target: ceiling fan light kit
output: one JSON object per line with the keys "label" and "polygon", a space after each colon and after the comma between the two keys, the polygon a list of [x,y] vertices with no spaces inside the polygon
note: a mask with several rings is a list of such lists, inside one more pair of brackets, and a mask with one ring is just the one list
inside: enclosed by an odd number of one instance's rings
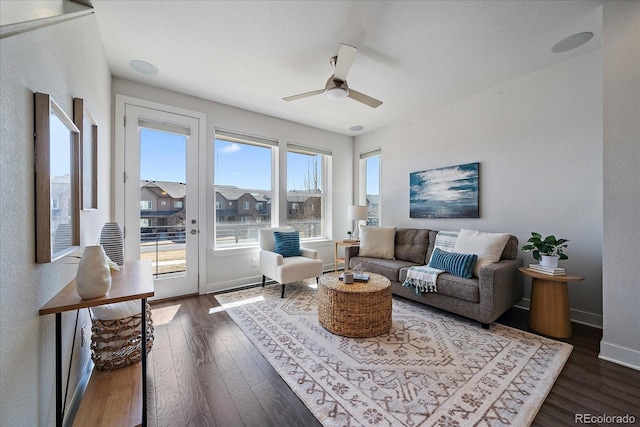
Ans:
{"label": "ceiling fan light kit", "polygon": [[340,87],[333,87],[325,90],[325,97],[329,99],[342,99],[347,97],[348,95],[348,90],[345,89]]}
{"label": "ceiling fan light kit", "polygon": [[383,102],[364,94],[348,88],[346,77],[353,61],[358,48],[345,44],[341,44],[338,55],[330,58],[330,65],[335,68],[334,74],[327,80],[324,89],[289,96],[282,99],[286,101],[291,101],[317,95],[324,93],[326,98],[331,99],[340,99],[348,97],[376,109]]}

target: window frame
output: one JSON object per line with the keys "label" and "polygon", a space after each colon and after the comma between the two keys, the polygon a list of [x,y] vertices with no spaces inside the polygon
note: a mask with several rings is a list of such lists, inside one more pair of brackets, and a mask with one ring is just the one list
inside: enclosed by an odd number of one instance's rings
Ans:
{"label": "window frame", "polygon": [[[277,204],[278,196],[275,185],[277,172],[278,140],[276,139],[257,136],[215,127],[213,143],[214,150],[214,166],[216,163],[216,143],[218,140],[231,143],[235,143],[265,148],[270,150],[270,162],[271,172],[270,189],[264,191],[272,197],[271,209],[269,215],[269,222],[265,222],[263,217],[260,218],[260,223],[256,220],[254,224],[260,224],[261,228],[266,227],[274,227],[278,225],[277,216]],[[255,241],[250,240],[234,243],[220,243],[218,237],[219,225],[223,225],[228,226],[234,224],[224,220],[218,221],[218,211],[223,209],[221,200],[216,200],[216,196],[219,186],[230,185],[216,182],[216,173],[214,169],[213,178],[214,204],[216,207],[213,219],[214,226],[213,239],[213,250],[225,250],[246,247],[255,247],[259,245],[256,230],[256,236]],[[252,202],[243,201],[241,205],[237,199],[235,205],[232,201],[228,201],[228,206],[232,207],[235,206],[237,217],[234,221],[239,226],[249,223],[246,216],[247,211],[251,212],[251,208]],[[246,203],[249,203],[248,208],[244,208]]]}
{"label": "window frame", "polygon": [[[320,231],[319,235],[308,237],[302,237],[304,233],[301,233],[301,240],[311,241],[312,240],[321,240],[330,239],[329,218],[327,219],[329,198],[331,197],[331,192],[329,176],[331,175],[331,161],[333,154],[331,150],[324,148],[314,147],[302,145],[292,142],[287,142],[286,153],[287,162],[286,175],[288,180],[289,170],[288,164],[289,160],[289,153],[299,154],[313,156],[320,156],[321,160],[320,177],[320,191],[319,196],[321,205],[320,208]],[[288,204],[288,198],[290,190],[287,183],[285,186],[285,203]],[[300,202],[292,202],[291,206],[291,210],[300,210]],[[284,219],[286,226],[292,226],[289,221],[289,210],[288,208]]]}
{"label": "window frame", "polygon": [[360,205],[366,205],[369,213],[370,205],[368,202],[367,187],[368,182],[367,178],[368,174],[367,172],[368,166],[367,164],[368,160],[374,157],[378,157],[378,198],[377,217],[370,217],[373,218],[377,218],[377,224],[370,224],[370,220],[368,215],[367,222],[368,225],[382,225],[382,151],[379,147],[375,149],[361,152],[359,156],[359,188],[358,201]]}

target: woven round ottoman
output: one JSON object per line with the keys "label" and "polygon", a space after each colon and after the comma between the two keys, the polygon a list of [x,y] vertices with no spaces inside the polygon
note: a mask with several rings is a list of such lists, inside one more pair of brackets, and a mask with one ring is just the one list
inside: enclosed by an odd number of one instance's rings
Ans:
{"label": "woven round ottoman", "polygon": [[348,337],[371,337],[385,333],[390,330],[392,321],[392,299],[391,288],[389,280],[383,276],[377,274],[369,273],[369,281],[365,283],[358,282],[351,284],[345,284],[339,280],[341,272],[326,273],[319,278],[318,289],[318,315],[320,324],[329,331],[335,334]]}

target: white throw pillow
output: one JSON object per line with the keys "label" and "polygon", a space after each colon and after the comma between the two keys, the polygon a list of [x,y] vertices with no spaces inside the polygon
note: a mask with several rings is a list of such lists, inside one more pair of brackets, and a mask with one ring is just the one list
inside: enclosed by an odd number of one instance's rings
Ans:
{"label": "white throw pillow", "polygon": [[360,234],[360,240],[359,256],[363,256],[387,259],[394,259],[395,237],[396,227],[386,227],[362,226]]}
{"label": "white throw pillow", "polygon": [[494,263],[500,260],[501,255],[510,236],[508,233],[487,233],[473,230],[461,229],[454,245],[453,252],[467,254],[474,254],[479,255],[474,270],[474,275],[479,278],[479,271],[481,267]]}

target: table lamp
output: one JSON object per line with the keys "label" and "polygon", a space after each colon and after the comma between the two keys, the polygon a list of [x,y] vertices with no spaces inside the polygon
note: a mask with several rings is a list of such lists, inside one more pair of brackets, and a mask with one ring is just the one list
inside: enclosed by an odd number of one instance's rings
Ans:
{"label": "table lamp", "polygon": [[368,219],[368,213],[367,206],[357,205],[348,205],[348,220],[357,222],[355,224],[354,238],[359,240],[359,221]]}

